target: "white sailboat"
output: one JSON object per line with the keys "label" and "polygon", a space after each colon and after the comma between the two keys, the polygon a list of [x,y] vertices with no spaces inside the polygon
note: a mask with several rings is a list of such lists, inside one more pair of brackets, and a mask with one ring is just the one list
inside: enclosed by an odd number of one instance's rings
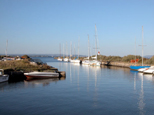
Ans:
{"label": "white sailboat", "polygon": [[[75,59],[70,61],[71,62],[76,63],[80,63],[79,56],[79,42],[78,45],[78,58]],[[75,51],[75,50],[74,49],[74,51]]]}
{"label": "white sailboat", "polygon": [[72,54],[72,42],[70,42],[70,55],[69,62],[71,62],[72,58],[71,60]]}
{"label": "white sailboat", "polygon": [[86,59],[82,61],[82,64],[85,65],[89,65],[90,64],[89,55],[90,55],[90,51],[89,40],[89,34],[88,37],[88,57],[86,58],[84,58]]}
{"label": "white sailboat", "polygon": [[59,49],[60,47],[59,51],[60,49],[60,58],[59,56],[57,60],[59,61],[62,61],[61,54],[61,44],[59,44]]}
{"label": "white sailboat", "polygon": [[66,56],[64,59],[65,62],[68,62],[69,60],[67,57],[68,57],[67,52],[67,42],[66,44]]}
{"label": "white sailboat", "polygon": [[92,58],[96,59],[96,60],[91,61],[90,64],[92,66],[100,66],[101,64],[102,63],[97,60],[97,49],[98,49],[97,46],[97,32],[96,23],[95,26],[95,46],[96,44],[95,49],[96,56]]}

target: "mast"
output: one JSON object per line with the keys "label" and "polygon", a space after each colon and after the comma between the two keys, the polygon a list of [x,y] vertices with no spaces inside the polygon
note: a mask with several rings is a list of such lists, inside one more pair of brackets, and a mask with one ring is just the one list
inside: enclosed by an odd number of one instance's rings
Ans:
{"label": "mast", "polygon": [[89,58],[90,52],[89,41],[89,34],[88,36],[88,60]]}
{"label": "mast", "polygon": [[63,59],[64,57],[64,43],[63,45]]}
{"label": "mast", "polygon": [[95,25],[95,47],[96,59],[97,61],[97,32],[96,23]]}
{"label": "mast", "polygon": [[75,53],[76,55],[75,48],[75,44],[74,47],[74,60],[75,58]]}
{"label": "mast", "polygon": [[61,59],[61,44],[59,44],[59,45],[60,57]]}
{"label": "mast", "polygon": [[70,59],[72,55],[72,41],[70,44]]}
{"label": "mast", "polygon": [[6,46],[6,51],[5,52],[7,57],[7,49],[8,45],[8,41],[7,39]]}
{"label": "mast", "polygon": [[136,36],[135,38],[135,67],[136,65]]}
{"label": "mast", "polygon": [[79,58],[79,43],[80,37],[79,35],[78,46],[78,60]]}
{"label": "mast", "polygon": [[144,48],[143,43],[143,25],[142,28],[142,67],[143,65],[143,51],[144,49],[143,46]]}
{"label": "mast", "polygon": [[68,56],[67,52],[68,54],[67,49],[67,41],[66,43],[66,59]]}
{"label": "mast", "polygon": [[143,58],[144,46],[147,46],[143,44],[143,34],[144,36],[143,29],[143,25],[142,27],[142,45],[138,45],[141,46],[142,46],[142,67],[143,65]]}

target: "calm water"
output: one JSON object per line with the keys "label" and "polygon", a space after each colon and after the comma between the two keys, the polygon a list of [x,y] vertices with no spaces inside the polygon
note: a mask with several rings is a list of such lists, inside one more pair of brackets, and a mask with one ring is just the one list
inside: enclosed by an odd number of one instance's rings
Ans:
{"label": "calm water", "polygon": [[0,115],[44,115],[42,114],[49,115],[84,115],[86,114],[91,115],[95,114],[98,115],[106,114],[104,115],[133,115],[131,114],[140,115],[149,115],[154,114],[154,77],[151,75],[142,75],[137,72],[131,71],[127,69],[115,67],[92,67],[70,63],[62,62],[58,62],[52,58],[39,58],[43,61],[48,63],[47,64],[55,67],[62,71],[66,71],[66,79],[49,79],[28,81],[13,83],[0,83]]}

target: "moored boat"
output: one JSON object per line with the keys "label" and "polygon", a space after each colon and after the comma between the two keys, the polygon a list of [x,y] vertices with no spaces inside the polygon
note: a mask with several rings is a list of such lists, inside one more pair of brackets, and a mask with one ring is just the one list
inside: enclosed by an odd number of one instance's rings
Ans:
{"label": "moored boat", "polygon": [[90,61],[88,60],[83,60],[82,63],[84,65],[89,65],[90,63]]}
{"label": "moored boat", "polygon": [[62,60],[68,62],[70,60],[67,58],[65,58]]}
{"label": "moored boat", "polygon": [[94,60],[90,62],[90,65],[93,66],[100,66],[101,64],[102,63],[96,60]]}
{"label": "moored boat", "polygon": [[154,74],[154,66],[152,66],[147,70],[143,71],[144,74]]}
{"label": "moored boat", "polygon": [[62,58],[58,57],[57,61],[58,59],[58,61],[62,61]]}
{"label": "moored boat", "polygon": [[[142,45],[139,46],[142,46],[142,66],[135,66],[137,65],[133,66],[130,66],[131,71],[132,70],[134,70],[138,71],[138,69],[143,68],[149,68],[151,66],[144,66],[143,63],[143,48],[144,50],[143,46],[144,48],[143,41],[143,25],[142,28]],[[136,62],[136,61],[135,60],[135,62]]]}
{"label": "moored boat", "polygon": [[138,72],[143,72],[149,69],[150,68],[144,67],[146,68],[142,68],[138,69]]}
{"label": "moored boat", "polygon": [[99,55],[100,55],[100,52],[98,52],[98,54],[97,54],[97,49],[98,49],[97,44],[97,29],[95,24],[95,40],[96,44],[95,48],[96,52],[95,50],[96,54],[96,56],[91,58],[96,60],[90,61],[90,65],[93,66],[100,66],[101,64],[102,63],[97,60],[97,56],[98,55]]}
{"label": "moored boat", "polygon": [[136,70],[137,71],[142,68],[149,68],[151,66],[130,66],[131,71],[132,70]]}
{"label": "moored boat", "polygon": [[8,81],[9,77],[9,75],[5,74],[3,74],[3,69],[0,69],[0,83],[3,82]]}
{"label": "moored boat", "polygon": [[27,78],[27,80],[32,79],[38,79],[51,78],[58,78],[59,77],[59,73],[49,72],[31,72],[27,73],[24,73],[24,74]]}

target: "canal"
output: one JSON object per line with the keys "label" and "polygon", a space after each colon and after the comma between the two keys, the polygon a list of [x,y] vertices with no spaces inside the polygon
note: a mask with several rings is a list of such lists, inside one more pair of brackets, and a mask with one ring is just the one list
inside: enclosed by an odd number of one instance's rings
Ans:
{"label": "canal", "polygon": [[11,83],[5,82],[0,84],[0,115],[36,115],[34,114],[41,115],[43,114],[48,115],[59,115],[63,114],[70,115],[86,115],[84,114],[93,115],[93,114],[100,115],[104,114],[107,115],[132,115],[130,114],[142,115],[153,114],[154,112],[153,105],[154,107],[154,76],[140,73],[131,70],[127,68],[113,67],[108,67],[104,66],[100,67],[95,67],[77,64],[66,62],[59,62],[52,58],[42,57],[38,58],[50,65],[56,68],[60,71],[66,71],[66,78],[56,79],[49,79],[26,81]]}

